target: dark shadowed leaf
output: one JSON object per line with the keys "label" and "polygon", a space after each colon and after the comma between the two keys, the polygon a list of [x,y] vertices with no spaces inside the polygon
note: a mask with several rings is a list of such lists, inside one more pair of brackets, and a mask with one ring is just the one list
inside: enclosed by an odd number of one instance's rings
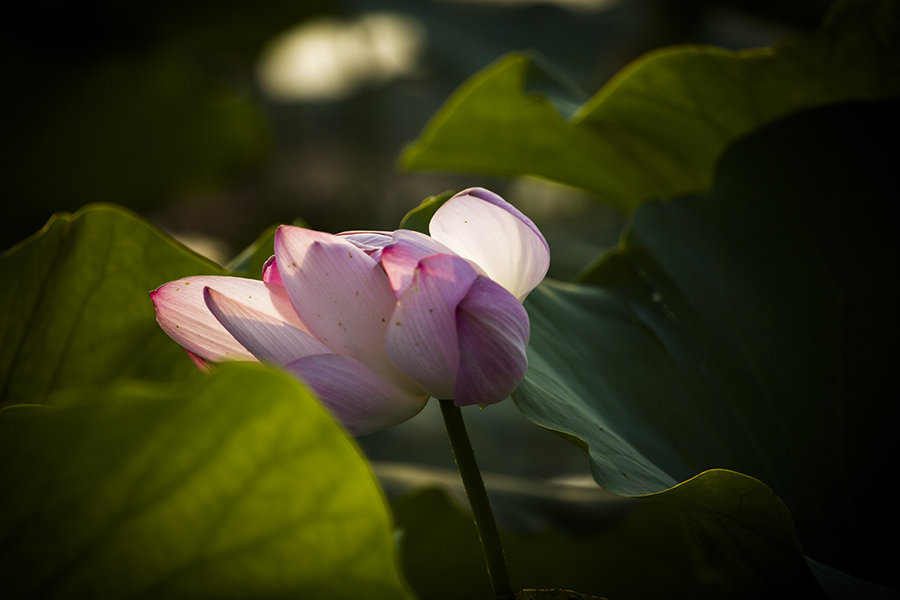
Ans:
{"label": "dark shadowed leaf", "polygon": [[[766,487],[747,477],[721,470],[685,483],[666,498],[631,499],[614,496],[595,487],[583,487],[488,474],[485,481],[496,514],[513,586],[517,589],[566,589],[618,600],[642,600],[646,598],[820,598],[793,533],[785,506]],[[477,536],[456,474],[376,464],[376,471],[392,501],[399,528],[403,566],[411,585],[424,599],[489,598],[490,588]],[[730,518],[719,519],[715,510],[734,510],[730,504],[741,497],[755,517],[759,532],[745,529]],[[710,491],[696,486],[713,486],[713,499],[705,505],[690,502],[692,496]],[[714,538],[704,534],[715,525],[724,528]],[[404,494],[404,480],[415,490]],[[769,524],[771,514],[783,520]],[[423,484],[441,488],[421,490]]]}
{"label": "dark shadowed leaf", "polygon": [[[518,407],[536,423],[577,436],[589,444],[593,474],[602,488],[628,496],[658,492],[708,469],[725,468],[749,475],[769,485],[790,509],[804,552],[815,561],[873,582],[896,587],[898,512],[893,497],[878,490],[891,479],[889,464],[900,451],[894,430],[900,408],[894,398],[891,348],[898,330],[891,299],[885,295],[886,280],[894,270],[893,225],[888,210],[896,195],[894,179],[897,102],[840,105],[803,112],[777,122],[735,144],[723,157],[710,194],[645,204],[637,213],[619,248],[600,261],[580,286],[546,282],[526,300],[532,323],[529,373],[514,397]],[[696,488],[677,487],[659,494],[656,501],[684,503],[711,510],[717,522],[699,523],[714,545],[725,540],[750,549],[764,538],[773,544],[789,524],[777,514],[751,516],[759,508],[742,502],[706,474],[696,478]],[[754,535],[747,537],[730,530],[729,518]],[[712,510],[713,499],[727,508]]]}

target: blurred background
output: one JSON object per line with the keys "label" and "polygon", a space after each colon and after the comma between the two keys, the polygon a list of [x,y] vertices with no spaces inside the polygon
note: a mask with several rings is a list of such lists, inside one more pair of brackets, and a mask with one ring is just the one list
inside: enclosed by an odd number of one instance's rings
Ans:
{"label": "blurred background", "polygon": [[[590,96],[620,68],[647,50],[674,43],[709,43],[734,49],[770,45],[783,37],[811,32],[828,8],[829,0],[545,0],[308,0],[215,0],[39,0],[7,3],[0,24],[4,83],[0,111],[3,124],[1,172],[4,195],[0,251],[38,230],[53,212],[75,210],[88,203],[107,202],[126,206],[216,261],[225,263],[269,225],[301,219],[314,229],[334,232],[349,229],[395,229],[402,215],[429,195],[476,185],[488,187],[524,209],[546,233],[554,253],[551,275],[566,279],[616,242],[625,218],[571,189],[529,179],[510,180],[463,174],[400,172],[397,157],[459,84],[510,50],[536,50]],[[470,414],[476,448],[482,445],[485,469],[545,476],[586,471],[586,456],[574,447],[528,424],[508,402]],[[382,460],[404,460],[414,444],[422,461],[446,464],[449,457],[441,434],[432,455],[427,442],[441,426],[435,406],[404,426],[361,440],[369,453]]]}

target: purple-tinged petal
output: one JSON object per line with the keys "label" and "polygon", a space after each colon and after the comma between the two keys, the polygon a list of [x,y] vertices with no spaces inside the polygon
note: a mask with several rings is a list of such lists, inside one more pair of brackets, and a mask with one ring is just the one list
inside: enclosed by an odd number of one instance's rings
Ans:
{"label": "purple-tinged petal", "polygon": [[530,328],[528,316],[523,306],[513,295],[490,279],[479,277],[459,304],[456,312],[457,332],[461,359],[453,399],[458,406],[477,404],[484,405],[498,402],[509,396],[523,379],[527,368],[526,350]]}
{"label": "purple-tinged petal", "polygon": [[210,286],[259,310],[299,327],[303,327],[294,311],[284,288],[268,285],[261,281],[234,277],[216,276],[196,276],[169,282],[150,293],[154,304],[159,325],[169,336],[187,350],[205,360],[214,362],[226,360],[255,360],[252,354],[233,338],[207,308],[203,296],[203,286]]}
{"label": "purple-tinged petal", "polygon": [[381,253],[382,249],[392,242],[392,237],[391,232],[381,231],[349,231],[335,234],[349,241],[365,252],[377,262],[380,262]]}
{"label": "purple-tinged petal", "polygon": [[259,360],[281,366],[305,356],[330,352],[326,346],[304,331],[288,323],[233,299],[209,287],[204,287],[205,303],[211,313],[233,337]]}
{"label": "purple-tinged petal", "polygon": [[446,245],[457,254],[478,264],[489,277],[511,292],[521,301],[545,276],[550,263],[549,247],[543,236],[531,220],[499,196],[482,188],[472,188],[455,195],[436,211],[429,224],[431,236]]}
{"label": "purple-tinged petal", "polygon": [[287,369],[305,381],[329,409],[333,415],[352,435],[361,435],[374,432],[401,423],[416,415],[425,405],[428,397],[424,394],[412,394],[400,389],[378,376],[360,362],[352,358],[335,354],[320,354],[302,358],[287,365]]}
{"label": "purple-tinged petal", "polygon": [[350,356],[360,361],[398,386],[409,391],[417,390],[416,384],[400,372],[388,358],[384,345],[384,338],[396,301],[385,272],[375,261],[349,241],[335,235],[289,226],[281,226],[275,234],[275,249],[277,264],[290,299],[309,332],[325,344],[335,353]]}
{"label": "purple-tinged petal", "polygon": [[273,285],[284,287],[284,284],[277,266],[276,256],[272,255],[263,266],[262,277],[263,282]]}
{"label": "purple-tinged petal", "polygon": [[393,233],[393,242],[382,250],[381,263],[390,280],[395,295],[399,298],[413,279],[413,275],[420,261],[425,257],[437,254],[454,254],[449,248],[430,237],[421,233],[409,230],[398,230]]}
{"label": "purple-tinged petal", "polygon": [[386,340],[388,354],[395,364],[405,373],[420,383],[431,396],[443,399],[452,398],[460,359],[457,335],[456,317],[457,307],[478,275],[466,260],[454,255],[438,254],[421,260],[411,282],[398,301],[396,310],[392,316]]}

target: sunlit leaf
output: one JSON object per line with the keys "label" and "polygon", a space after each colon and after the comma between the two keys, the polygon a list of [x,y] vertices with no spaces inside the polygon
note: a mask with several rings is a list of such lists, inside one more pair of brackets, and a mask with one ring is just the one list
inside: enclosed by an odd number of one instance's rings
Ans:
{"label": "sunlit leaf", "polygon": [[0,574],[4,598],[407,598],[397,570],[389,517],[379,486],[356,446],[298,381],[261,365],[222,365],[210,376],[198,372],[180,384],[127,381],[55,392],[48,406],[12,406],[0,412],[0,451],[6,459],[0,467],[4,491],[0,498]]}
{"label": "sunlit leaf", "polygon": [[0,307],[0,404],[41,402],[44,396],[56,389],[105,382],[123,375],[160,380],[186,376],[194,368],[181,349],[157,327],[149,292],[165,282],[186,275],[223,273],[219,267],[184,248],[145,222],[123,209],[103,205],[88,207],[72,215],[56,214],[42,231],[0,257]]}
{"label": "sunlit leaf", "polygon": [[581,188],[628,213],[650,198],[708,189],[716,159],[731,142],[765,123],[800,109],[843,100],[880,98],[900,93],[900,5],[892,0],[852,0],[838,3],[815,37],[786,41],[771,49],[732,51],[712,47],[682,46],[654,51],[628,66],[569,118],[567,108],[580,99],[565,85],[547,86],[553,76],[543,62],[521,54],[509,54],[470,79],[453,95],[404,154],[402,162],[409,169],[436,169],[513,176],[531,174]]}
{"label": "sunlit leaf", "polygon": [[[772,488],[791,511],[804,552],[818,562],[884,585],[895,585],[897,503],[873,483],[893,476],[884,469],[900,449],[892,429],[900,415],[892,390],[894,366],[886,352],[897,335],[891,300],[884,295],[884,278],[893,271],[893,221],[887,216],[894,197],[895,132],[891,127],[898,102],[839,105],[801,113],[780,121],[735,144],[722,159],[710,194],[642,205],[618,249],[600,261],[582,286],[547,282],[530,295],[526,303],[532,322],[529,373],[513,399],[534,422],[578,436],[589,445],[593,473],[600,486],[623,495],[654,494],[712,467],[730,469],[755,477]],[[748,526],[746,506],[735,502],[735,510],[713,511]],[[686,497],[697,507],[709,507],[709,491]],[[676,488],[660,495],[659,500],[674,500]],[[773,513],[768,521],[771,528],[783,520]],[[711,539],[735,537],[711,532]],[[771,539],[759,526],[748,527]]]}

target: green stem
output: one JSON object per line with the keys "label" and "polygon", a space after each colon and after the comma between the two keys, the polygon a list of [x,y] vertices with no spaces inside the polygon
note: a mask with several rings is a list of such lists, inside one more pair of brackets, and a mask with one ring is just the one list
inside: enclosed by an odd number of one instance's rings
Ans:
{"label": "green stem", "polygon": [[472,511],[481,542],[495,598],[514,598],[511,585],[498,531],[493,513],[466,429],[461,411],[451,400],[439,400],[441,411],[454,456]]}

